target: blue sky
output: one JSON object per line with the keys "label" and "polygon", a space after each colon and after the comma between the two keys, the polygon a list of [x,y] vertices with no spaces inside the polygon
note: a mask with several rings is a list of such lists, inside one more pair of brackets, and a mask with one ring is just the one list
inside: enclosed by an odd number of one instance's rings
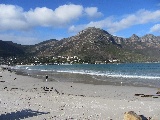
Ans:
{"label": "blue sky", "polygon": [[35,44],[41,42],[45,40],[54,39],[59,39],[57,40],[75,35],[80,31],[88,27],[95,27],[103,29],[114,35],[124,37],[126,38],[131,36],[132,34],[136,34],[141,37],[146,34],[153,34],[159,37],[160,31],[160,0],[0,0],[0,39],[6,41],[12,41],[21,44]]}

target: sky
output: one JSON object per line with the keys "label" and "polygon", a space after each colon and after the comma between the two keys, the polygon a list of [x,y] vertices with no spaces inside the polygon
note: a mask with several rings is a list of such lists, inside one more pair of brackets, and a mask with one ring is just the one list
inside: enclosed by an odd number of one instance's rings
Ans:
{"label": "sky", "polygon": [[152,34],[156,36],[160,36],[160,0],[0,0],[0,40],[7,41],[12,41],[19,44],[28,45],[32,45],[46,40],[53,39],[61,40],[62,38],[66,38],[75,35],[82,30],[89,27],[93,27],[100,28],[109,32],[110,34],[126,38],[130,37],[133,33],[141,37],[147,34]]}

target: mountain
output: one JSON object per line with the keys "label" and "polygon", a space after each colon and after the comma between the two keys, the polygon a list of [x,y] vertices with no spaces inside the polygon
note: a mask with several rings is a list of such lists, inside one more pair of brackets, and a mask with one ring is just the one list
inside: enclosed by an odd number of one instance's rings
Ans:
{"label": "mountain", "polygon": [[0,40],[0,57],[16,56],[24,55],[25,52],[24,51],[23,47],[21,45],[14,43],[10,41],[4,41]]}
{"label": "mountain", "polygon": [[[76,35],[68,38],[65,38],[59,41],[55,40],[51,40],[47,42],[44,45],[43,43],[37,46],[36,44],[35,49],[36,51],[37,49],[37,56],[77,56],[81,59],[87,62],[104,61],[106,61],[112,59],[117,59],[121,61],[122,62],[131,62],[138,61],[136,62],[144,61],[148,61],[149,59],[149,57],[137,52],[132,51],[127,44],[128,39],[123,38],[111,35],[108,32],[98,28],[92,27],[86,28],[88,29],[83,30]],[[39,49],[39,48],[43,48],[44,49]]]}
{"label": "mountain", "polygon": [[132,35],[130,38],[126,39],[126,43],[124,44],[123,45],[125,49],[129,49],[137,53],[139,53],[149,57],[154,61],[160,61],[160,36],[155,36],[151,34],[148,34],[141,37],[136,36],[138,35]]}
{"label": "mountain", "polygon": [[[86,62],[94,63],[96,61],[102,61],[117,60],[120,62],[139,62],[156,61],[160,61],[160,36],[155,36],[151,34],[143,35],[145,36],[140,37],[135,34],[128,38],[126,38],[114,36],[110,34],[106,31],[98,28],[93,27],[89,27],[89,28],[83,30],[77,34],[77,35],[66,38],[59,40],[53,39],[45,41],[35,45],[29,46],[24,46],[9,42],[0,41],[1,45],[0,43],[1,56],[21,55],[28,56],[28,58],[35,57],[47,57],[47,58],[51,57],[51,58],[59,56],[76,56],[80,59]],[[6,49],[6,48],[10,48],[11,49]],[[4,54],[5,52],[6,50],[6,54]],[[27,57],[24,58],[27,59]],[[3,47],[6,46],[8,47]]]}
{"label": "mountain", "polygon": [[39,56],[52,56],[52,51],[55,49],[53,48],[55,43],[59,41],[55,39],[49,39],[51,40],[47,40],[32,46],[31,46],[27,48],[27,53],[30,53],[30,55]]}

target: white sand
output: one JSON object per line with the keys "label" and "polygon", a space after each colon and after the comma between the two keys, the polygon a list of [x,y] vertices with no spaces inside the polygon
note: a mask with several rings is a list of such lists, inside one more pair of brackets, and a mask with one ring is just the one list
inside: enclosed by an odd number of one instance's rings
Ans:
{"label": "white sand", "polygon": [[[148,118],[148,117],[152,117],[152,120],[160,120],[160,98],[146,97],[135,96],[135,94],[144,94],[149,95],[156,94],[157,90],[156,88],[135,87],[127,86],[120,86],[98,85],[84,84],[80,83],[58,82],[45,82],[45,80],[34,78],[27,76],[23,76],[15,74],[5,70],[0,72],[0,88],[0,119],[9,118],[11,117],[16,119],[20,118],[24,118],[30,120],[36,120],[53,119],[57,120],[74,119],[83,120],[81,119],[102,120],[123,120],[124,112],[131,111],[135,111],[139,115],[143,115]],[[47,87],[50,91],[45,91],[42,87]]]}

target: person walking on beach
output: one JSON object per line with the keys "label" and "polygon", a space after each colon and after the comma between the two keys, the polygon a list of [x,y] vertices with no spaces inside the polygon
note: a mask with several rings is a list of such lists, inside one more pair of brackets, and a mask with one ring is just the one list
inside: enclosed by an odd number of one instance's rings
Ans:
{"label": "person walking on beach", "polygon": [[46,81],[47,83],[48,76],[47,74],[46,77]]}

